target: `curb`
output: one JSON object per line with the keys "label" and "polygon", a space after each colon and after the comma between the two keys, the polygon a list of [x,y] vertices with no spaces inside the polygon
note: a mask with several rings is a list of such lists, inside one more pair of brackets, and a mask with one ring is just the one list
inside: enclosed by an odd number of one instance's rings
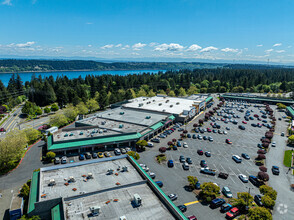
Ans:
{"label": "curb", "polygon": [[22,162],[24,158],[27,153],[31,148],[32,147],[41,141],[41,139],[38,140],[38,141],[28,147],[27,151],[25,153],[16,167],[12,170],[6,173],[7,174],[11,173],[13,171],[19,167],[19,166]]}

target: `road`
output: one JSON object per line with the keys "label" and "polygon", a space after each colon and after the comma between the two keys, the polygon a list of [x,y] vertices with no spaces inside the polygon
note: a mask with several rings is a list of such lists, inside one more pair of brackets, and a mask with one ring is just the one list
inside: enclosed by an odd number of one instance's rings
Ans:
{"label": "road", "polygon": [[[6,209],[8,209],[10,205],[12,194],[18,192],[18,191],[27,180],[30,179],[32,174],[35,169],[39,169],[41,167],[48,166],[43,164],[40,160],[42,151],[42,147],[45,143],[41,141],[29,149],[26,154],[22,162],[18,168],[6,175],[0,176],[0,193],[2,194],[2,198],[0,198],[0,219],[3,219]],[[51,165],[53,164],[48,164]]]}
{"label": "road", "polygon": [[31,128],[38,129],[41,125],[49,123],[49,118],[47,115],[46,117],[42,117],[38,119],[34,119],[31,121],[20,124],[19,127],[20,129]]}
{"label": "road", "polygon": [[[284,121],[277,120],[276,129],[273,139],[276,143],[276,147],[272,147],[267,155],[266,165],[268,169],[268,173],[270,177],[269,183],[271,187],[273,187],[277,192],[277,198],[276,203],[273,214],[273,219],[285,220],[292,219],[294,215],[294,211],[293,207],[294,201],[293,191],[290,190],[290,184],[294,184],[294,178],[290,171],[288,174],[288,168],[284,167],[283,163],[284,153],[285,150],[294,149],[286,145],[287,137],[280,136],[281,132],[286,132],[287,127],[288,123]],[[278,176],[272,174],[271,169],[273,165],[280,167],[280,175]],[[280,118],[286,114],[281,112],[274,111],[276,119]],[[274,109],[276,107],[271,107]]]}
{"label": "road", "polygon": [[21,104],[14,112],[10,114],[10,117],[0,126],[3,127],[6,131],[7,132],[14,129],[18,123],[22,120],[24,120],[20,118],[21,112],[21,110],[23,106]]}

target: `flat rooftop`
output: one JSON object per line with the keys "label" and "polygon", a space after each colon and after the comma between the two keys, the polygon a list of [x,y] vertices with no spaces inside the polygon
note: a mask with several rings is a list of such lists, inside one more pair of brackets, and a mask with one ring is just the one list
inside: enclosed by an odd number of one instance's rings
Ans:
{"label": "flat rooftop", "polygon": [[[128,220],[147,219],[176,219],[150,187],[148,180],[142,177],[136,168],[129,160],[126,156],[119,156],[113,157],[56,166],[41,168],[39,178],[39,197],[37,201],[40,202],[62,197],[63,199],[63,206],[66,219],[74,220],[85,219],[103,219],[116,220],[123,216]],[[136,208],[133,203],[134,198],[134,194],[138,194],[142,201],[142,205]],[[100,207],[100,211],[98,216],[91,216],[90,207]],[[51,186],[47,185],[54,179],[56,185]],[[70,178],[74,178],[75,182],[67,183]],[[90,172],[93,179],[86,179]],[[113,174],[109,174],[108,169],[114,170]],[[123,167],[127,167],[127,171],[122,170]]]}
{"label": "flat rooftop", "polygon": [[168,114],[151,112],[149,111],[140,110],[124,108],[123,107],[119,107],[119,108],[112,109],[102,112],[96,114],[97,117],[113,120],[118,121],[133,123],[138,124],[145,126],[151,126],[156,123],[160,121],[165,120],[170,115]]}
{"label": "flat rooftop", "polygon": [[155,111],[160,112],[164,112],[172,114],[177,114],[177,115],[181,114],[185,110],[190,111],[193,106],[194,105],[198,105],[201,101],[184,98],[172,97],[165,97],[157,96],[153,97],[139,97],[128,101],[130,102],[122,105],[125,107],[136,109],[141,109]]}
{"label": "flat rooftop", "polygon": [[22,196],[21,198],[18,194],[14,194],[12,198],[10,209],[10,210],[14,210],[22,208],[22,203],[23,201]]}
{"label": "flat rooftop", "polygon": [[194,94],[192,95],[187,97],[187,99],[188,99],[201,102],[206,100],[209,96],[204,94]]}
{"label": "flat rooftop", "polygon": [[[102,212],[96,217],[91,217],[91,219],[101,219],[118,220],[120,216],[125,216],[127,220],[150,219],[175,219],[172,215],[166,208],[159,200],[155,194],[151,191],[147,184],[139,184],[134,186],[125,188],[121,188],[113,191],[109,191],[86,197],[77,199],[70,199],[65,201],[64,204],[65,213],[67,213],[67,219],[72,220],[85,219],[90,213],[90,207],[97,206],[101,208],[100,211]],[[139,194],[142,200],[142,205],[138,208],[133,207],[131,202],[134,198],[134,194]],[[117,198],[117,202],[113,201]],[[107,204],[106,203],[107,201],[111,201]]]}
{"label": "flat rooftop", "polygon": [[[122,185],[139,182],[143,180],[142,178],[127,159],[114,159],[117,157],[113,157],[113,160],[107,161],[104,159],[98,159],[104,162],[97,162],[89,164],[83,164],[88,161],[72,164],[68,164],[69,168],[65,165],[56,166],[55,165],[56,169],[50,169],[47,171],[42,171],[40,175],[40,180],[39,201],[42,201],[61,197],[65,198],[83,194],[86,193],[103,190],[108,188],[117,187],[116,183],[120,183]],[[128,172],[117,171],[118,168],[122,169],[125,165],[128,169]],[[66,184],[70,178],[70,176],[74,178],[75,182],[69,183],[66,187],[65,183]],[[56,184],[57,185],[51,186],[48,185],[53,178]],[[113,169],[114,171],[113,175],[107,175],[109,169]],[[88,173],[92,173],[93,179],[87,179]],[[77,164],[75,166],[69,166]],[[119,175],[115,175],[116,172]],[[75,187],[76,191],[73,190]]]}

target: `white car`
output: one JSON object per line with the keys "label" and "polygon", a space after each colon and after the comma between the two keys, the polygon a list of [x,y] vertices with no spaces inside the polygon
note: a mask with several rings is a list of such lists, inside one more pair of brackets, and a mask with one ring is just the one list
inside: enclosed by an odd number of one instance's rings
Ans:
{"label": "white car", "polygon": [[272,147],[276,147],[276,142],[273,142],[272,145]]}
{"label": "white car", "polygon": [[177,195],[175,194],[171,194],[167,196],[173,201],[177,199]]}
{"label": "white car", "polygon": [[223,131],[223,134],[227,135],[227,132],[225,131]]}
{"label": "white car", "polygon": [[121,155],[121,150],[119,148],[115,148],[114,151],[115,155]]}
{"label": "white car", "polygon": [[156,176],[156,174],[152,172],[150,172],[149,175],[153,180]]}
{"label": "white car", "polygon": [[247,176],[243,174],[239,174],[239,177],[242,182],[247,183],[248,181],[248,177]]}
{"label": "white car", "polygon": [[183,143],[183,148],[188,148],[188,146],[186,142]]}

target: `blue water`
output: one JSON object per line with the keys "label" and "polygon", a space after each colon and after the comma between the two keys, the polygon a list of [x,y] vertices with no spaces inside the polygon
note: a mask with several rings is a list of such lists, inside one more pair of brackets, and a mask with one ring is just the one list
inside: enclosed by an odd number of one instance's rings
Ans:
{"label": "blue water", "polygon": [[[35,74],[37,78],[40,74],[43,78],[48,77],[52,75],[55,79],[59,76],[65,76],[65,75],[70,79],[75,78],[79,78],[77,77],[82,76],[84,79],[86,75],[101,75],[105,74],[118,75],[139,74],[146,73],[158,73],[158,71],[166,72],[165,71],[167,70],[122,70],[118,71],[112,70],[114,71],[70,71],[50,72],[36,72]],[[12,74],[13,73],[0,73],[0,79],[3,83],[6,87],[7,86],[10,78],[11,78]],[[33,72],[27,72],[25,73],[18,73],[20,76],[23,82],[24,83],[31,80],[31,76],[35,73]]]}

